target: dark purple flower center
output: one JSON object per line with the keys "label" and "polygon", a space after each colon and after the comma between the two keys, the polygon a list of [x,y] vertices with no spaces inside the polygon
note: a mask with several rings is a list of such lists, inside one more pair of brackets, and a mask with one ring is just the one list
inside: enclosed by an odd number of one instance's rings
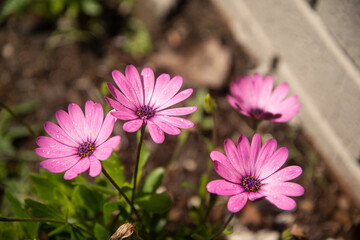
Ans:
{"label": "dark purple flower center", "polygon": [[250,113],[253,118],[259,118],[261,114],[265,113],[264,112],[264,111],[263,109],[255,108],[253,109],[252,109]]}
{"label": "dark purple flower center", "polygon": [[148,119],[152,118],[155,114],[155,111],[149,106],[148,106],[144,105],[146,106],[141,106],[141,107],[137,109],[136,114],[142,119]]}
{"label": "dark purple flower center", "polygon": [[80,145],[78,149],[78,154],[82,157],[90,156],[94,152],[95,148],[94,144],[90,142],[85,142],[81,144]]}
{"label": "dark purple flower center", "polygon": [[253,176],[247,176],[249,177],[245,177],[242,181],[242,186],[244,187],[245,191],[250,192],[255,192],[259,190],[261,186],[261,181],[257,178]]}

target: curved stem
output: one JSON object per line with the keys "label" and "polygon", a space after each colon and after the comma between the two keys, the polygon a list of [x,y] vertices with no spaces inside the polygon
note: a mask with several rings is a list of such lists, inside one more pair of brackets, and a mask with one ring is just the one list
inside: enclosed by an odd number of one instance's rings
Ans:
{"label": "curved stem", "polygon": [[135,194],[137,185],[137,177],[139,164],[140,158],[141,149],[145,133],[146,124],[143,124],[141,127],[140,139],[139,140],[137,151],[135,167],[134,171],[133,186],[132,192],[131,203],[134,203]]}
{"label": "curved stem", "polygon": [[144,225],[143,221],[138,212],[131,201],[130,200],[121,189],[117,184],[107,172],[103,166],[102,171],[103,173],[108,179],[112,184],[118,191],[129,205],[130,205],[132,212],[134,212],[140,222],[145,230],[146,231],[145,225]]}
{"label": "curved stem", "polygon": [[229,217],[228,219],[220,230],[215,234],[211,237],[211,240],[215,240],[218,236],[222,234],[222,233],[231,221],[235,215],[235,213],[232,213]]}
{"label": "curved stem", "polygon": [[33,137],[36,137],[36,134],[35,133],[27,123],[22,120],[22,118],[21,118],[7,106],[4,103],[0,102],[0,106],[5,109],[5,110],[9,112],[10,116],[11,115],[24,126],[26,127],[26,128]]}

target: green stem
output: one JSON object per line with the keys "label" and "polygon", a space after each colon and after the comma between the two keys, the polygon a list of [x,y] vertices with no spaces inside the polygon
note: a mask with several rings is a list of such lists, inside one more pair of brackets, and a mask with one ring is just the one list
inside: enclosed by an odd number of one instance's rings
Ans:
{"label": "green stem", "polygon": [[232,213],[229,217],[228,219],[220,230],[215,234],[211,237],[211,240],[215,240],[218,236],[220,236],[225,229],[229,224],[235,215],[235,213]]}
{"label": "green stem", "polygon": [[103,166],[102,171],[103,173],[108,179],[117,190],[122,196],[125,200],[130,206],[132,210],[132,212],[134,212],[138,219],[140,221],[144,228],[145,230],[145,225],[143,223],[142,219],[139,214],[138,212],[130,200],[122,190],[113,179],[107,172]]}
{"label": "green stem", "polygon": [[131,203],[134,203],[135,195],[137,184],[137,180],[138,170],[140,158],[141,149],[145,133],[146,124],[143,124],[141,128],[140,138],[139,141],[137,151],[136,161],[135,166],[134,172],[133,185],[131,201]]}
{"label": "green stem", "polygon": [[254,132],[257,132],[260,124],[262,121],[261,119],[255,119],[254,117],[253,122],[253,128]]}
{"label": "green stem", "polygon": [[148,234],[144,223],[138,212],[131,201],[130,200],[121,189],[117,184],[107,172],[103,166],[102,171],[103,173],[108,179],[112,184],[118,191],[129,205],[130,205],[131,209],[132,212],[135,213],[135,214],[137,218],[141,224],[143,228],[146,235]]}
{"label": "green stem", "polygon": [[13,116],[19,123],[26,127],[26,128],[33,137],[36,137],[36,134],[35,133],[27,123],[22,120],[22,118],[21,118],[7,106],[4,103],[0,102],[0,106],[9,112],[9,114]]}

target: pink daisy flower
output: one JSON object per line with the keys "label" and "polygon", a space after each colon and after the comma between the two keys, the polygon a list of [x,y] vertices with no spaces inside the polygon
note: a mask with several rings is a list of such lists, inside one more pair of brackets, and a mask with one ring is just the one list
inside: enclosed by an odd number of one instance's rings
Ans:
{"label": "pink daisy flower", "polygon": [[197,110],[197,107],[190,107],[168,108],[188,98],[192,94],[193,90],[189,88],[178,93],[182,85],[183,81],[182,76],[175,76],[171,80],[169,74],[162,74],[155,80],[153,71],[149,68],[144,68],[139,76],[137,69],[132,65],[128,65],[125,70],[125,76],[120,72],[115,69],[112,73],[113,78],[120,91],[108,82],[108,88],[115,100],[105,97],[105,99],[116,111],[112,112],[113,116],[121,120],[125,120],[123,127],[124,131],[131,132],[135,132],[143,125],[148,125],[151,137],[155,143],[161,143],[165,140],[164,132],[171,135],[177,135],[181,132],[179,128],[190,128],[194,126],[192,122],[176,116],[187,115]]}
{"label": "pink daisy flower", "polygon": [[46,122],[43,127],[50,137],[46,136],[41,136],[37,138],[37,143],[40,147],[35,149],[35,153],[42,157],[50,159],[45,160],[40,163],[41,166],[51,172],[58,173],[66,171],[64,177],[66,179],[72,179],[82,172],[88,171],[89,175],[93,177],[99,175],[102,169],[100,161],[108,159],[114,149],[120,142],[120,136],[115,136],[108,139],[113,129],[116,119],[109,113],[104,117],[104,113],[101,104],[87,101],[85,107],[85,117],[80,107],[76,104],[70,104],[68,107],[68,113],[60,109],[56,114],[56,118],[59,126],[51,122]]}
{"label": "pink daisy flower", "polygon": [[302,173],[302,169],[298,166],[289,166],[279,170],[280,167],[286,162],[288,155],[288,150],[283,147],[276,150],[277,144],[276,139],[270,139],[262,145],[261,135],[255,134],[250,145],[248,139],[243,135],[239,137],[237,146],[228,138],[224,143],[225,155],[217,151],[212,151],[210,155],[215,171],[225,180],[215,180],[208,183],[206,187],[209,192],[225,196],[231,196],[227,204],[228,210],[235,213],[241,210],[245,205],[248,199],[252,201],[263,197],[277,207],[284,210],[288,210],[292,209],[296,206],[296,202],[287,196],[297,197],[304,194],[304,189],[301,185],[291,182],[286,182],[297,177]]}
{"label": "pink daisy flower", "polygon": [[301,105],[297,103],[298,97],[295,95],[285,99],[286,95],[288,94],[289,88],[288,83],[281,83],[273,92],[273,79],[270,75],[263,78],[260,74],[254,74],[253,77],[248,75],[242,78],[240,77],[234,82],[230,83],[230,91],[232,96],[228,95],[227,98],[230,104],[242,114],[252,118],[269,120],[273,122],[286,122],[293,118],[298,112]]}

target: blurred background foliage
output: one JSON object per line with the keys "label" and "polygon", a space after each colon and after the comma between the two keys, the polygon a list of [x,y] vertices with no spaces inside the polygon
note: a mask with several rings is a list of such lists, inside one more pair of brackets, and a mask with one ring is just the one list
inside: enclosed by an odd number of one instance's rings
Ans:
{"label": "blurred background foliage", "polygon": [[107,33],[105,24],[103,20],[109,17],[108,11],[115,11],[122,17],[109,20],[112,21],[122,21],[123,28],[120,29],[122,37],[121,41],[123,51],[128,54],[136,58],[144,56],[150,53],[153,49],[149,32],[145,25],[133,16],[136,0],[108,0],[104,1],[96,0],[5,0],[0,11],[0,25],[9,20],[15,24],[23,20],[26,15],[32,15],[38,18],[40,21],[45,22],[55,29],[48,39],[48,47],[52,48],[61,45],[77,42],[86,42],[104,37]]}

